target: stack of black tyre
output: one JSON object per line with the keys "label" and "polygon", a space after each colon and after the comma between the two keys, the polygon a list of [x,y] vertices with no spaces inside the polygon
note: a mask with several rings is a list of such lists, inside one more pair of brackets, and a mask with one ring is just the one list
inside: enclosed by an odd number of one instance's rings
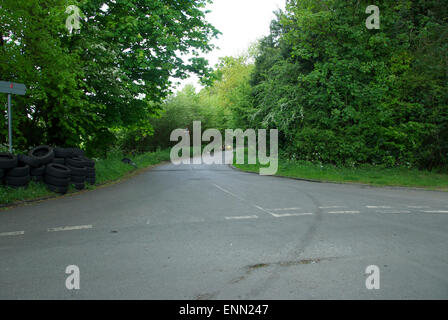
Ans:
{"label": "stack of black tyre", "polygon": [[8,153],[0,153],[0,183],[13,187],[24,187],[32,180],[38,182],[44,181],[49,189],[55,192],[63,194],[67,192],[70,184],[73,184],[76,189],[80,190],[85,188],[85,183],[94,184],[96,183],[95,165],[94,161],[84,156],[84,152],[80,149],[76,148],[53,148],[49,146],[40,146],[31,150],[28,155],[20,154],[18,156]]}
{"label": "stack of black tyre", "polygon": [[6,184],[6,185],[14,188],[27,186],[31,179],[30,174],[30,167],[26,164],[18,162],[18,157],[12,154],[8,153],[0,153],[0,176],[2,180],[2,184]]}
{"label": "stack of black tyre", "polygon": [[55,153],[57,157],[64,160],[65,165],[70,169],[71,173],[71,182],[77,190],[81,190],[85,188],[85,184],[86,182],[92,185],[96,184],[95,162],[92,160],[84,156],[84,151],[80,149],[76,148],[55,148]]}

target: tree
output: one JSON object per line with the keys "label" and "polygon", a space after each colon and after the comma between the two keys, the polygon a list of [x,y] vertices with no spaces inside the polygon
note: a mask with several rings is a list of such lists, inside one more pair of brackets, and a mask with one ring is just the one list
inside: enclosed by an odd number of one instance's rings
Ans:
{"label": "tree", "polygon": [[[211,0],[182,1],[172,0],[159,1],[151,0],[84,0],[76,2],[83,14],[80,31],[69,35],[65,27],[67,0],[46,0],[18,1],[5,0],[0,13],[6,23],[2,23],[2,39],[6,42],[2,49],[2,61],[7,61],[6,66],[0,67],[4,78],[26,83],[30,87],[29,94],[21,101],[25,109],[16,115],[17,123],[21,135],[20,145],[24,147],[39,143],[84,145],[91,153],[107,150],[114,139],[113,130],[120,128],[138,128],[147,133],[152,132],[148,120],[158,112],[159,102],[170,93],[171,77],[185,78],[189,71],[207,77],[209,70],[206,62],[199,54],[211,50],[210,40],[219,32],[205,20],[205,5]],[[190,53],[194,56],[185,64],[180,56]]]}
{"label": "tree", "polygon": [[286,11],[278,14],[271,26],[271,34],[260,42],[260,52],[256,59],[255,68],[251,80],[255,110],[253,114],[254,122],[266,127],[279,128],[282,148],[296,158],[350,165],[364,163],[415,166],[429,168],[448,166],[447,121],[448,106],[447,85],[447,38],[448,33],[447,8],[437,1],[424,0],[418,1],[401,0],[394,2],[381,2],[381,26],[379,30],[370,30],[365,27],[367,1],[357,1],[351,6],[345,0],[315,1],[301,1],[289,0]]}

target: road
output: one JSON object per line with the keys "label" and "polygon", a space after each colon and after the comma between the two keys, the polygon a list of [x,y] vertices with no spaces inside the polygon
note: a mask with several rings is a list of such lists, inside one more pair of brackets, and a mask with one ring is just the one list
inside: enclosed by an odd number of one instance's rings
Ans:
{"label": "road", "polygon": [[[348,299],[448,299],[448,193],[392,188],[376,188],[354,185],[317,183],[274,177],[265,177],[235,170],[225,165],[165,165],[159,166],[124,182],[92,191],[15,208],[0,212],[0,299]],[[80,273],[80,290],[68,290],[65,285],[68,265],[78,265]],[[366,266],[376,265],[380,272],[380,290],[366,289]]]}

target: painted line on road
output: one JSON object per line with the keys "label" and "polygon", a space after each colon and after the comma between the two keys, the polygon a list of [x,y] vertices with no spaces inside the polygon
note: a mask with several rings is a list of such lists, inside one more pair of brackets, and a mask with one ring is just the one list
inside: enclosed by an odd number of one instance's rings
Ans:
{"label": "painted line on road", "polygon": [[427,206],[407,206],[407,208],[414,209],[427,209],[431,207]]}
{"label": "painted line on road", "polygon": [[224,192],[240,200],[244,201],[244,199],[243,199],[237,195],[219,186],[215,184],[213,184],[215,187]]}
{"label": "painted line on road", "polygon": [[146,224],[149,225],[150,223],[150,219],[147,219]]}
{"label": "painted line on road", "polygon": [[361,212],[359,211],[330,211],[332,212],[328,212],[328,214],[358,214]]}
{"label": "painted line on road", "polygon": [[70,231],[75,230],[90,229],[94,227],[91,225],[84,225],[82,226],[70,226],[64,227],[48,228],[47,231],[49,232],[53,232]]}
{"label": "painted line on road", "polygon": [[367,208],[372,209],[392,209],[392,207],[388,206],[366,206]]}
{"label": "painted line on road", "polygon": [[299,210],[302,208],[296,207],[294,208],[285,208],[269,209],[266,210],[270,211],[290,211]]}
{"label": "painted line on road", "polygon": [[377,210],[376,212],[378,213],[393,214],[407,213],[411,213],[411,211],[405,210],[388,210],[390,211],[384,210]]}
{"label": "painted line on road", "polygon": [[0,233],[0,236],[15,236],[22,235],[26,232],[24,231],[17,231],[13,232],[6,232]]}
{"label": "painted line on road", "polygon": [[319,207],[319,209],[332,209],[345,208],[345,206],[321,206],[323,207]]}
{"label": "painted line on road", "polygon": [[425,213],[448,213],[448,210],[435,210],[433,211],[422,211]]}
{"label": "painted line on road", "polygon": [[297,216],[310,216],[314,214],[312,213],[288,213],[284,214],[271,214],[276,218],[292,217]]}
{"label": "painted line on road", "polygon": [[227,217],[224,219],[229,220],[241,220],[254,219],[258,219],[259,217],[255,215],[251,216],[247,216],[231,217]]}

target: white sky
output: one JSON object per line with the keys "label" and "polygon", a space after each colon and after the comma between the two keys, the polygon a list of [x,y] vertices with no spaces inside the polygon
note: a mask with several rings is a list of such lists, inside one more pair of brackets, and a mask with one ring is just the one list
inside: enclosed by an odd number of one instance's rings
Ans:
{"label": "white sky", "polygon": [[[212,11],[207,16],[207,20],[222,33],[218,38],[211,42],[219,48],[204,56],[209,60],[209,65],[213,67],[218,61],[219,57],[228,56],[235,56],[245,51],[251,43],[264,36],[269,34],[269,28],[271,20],[276,16],[272,12],[280,9],[284,10],[285,4],[285,0],[214,0],[212,5],[208,5],[207,9]],[[179,88],[180,89],[186,84],[191,83],[200,88],[196,75],[183,81]]]}

